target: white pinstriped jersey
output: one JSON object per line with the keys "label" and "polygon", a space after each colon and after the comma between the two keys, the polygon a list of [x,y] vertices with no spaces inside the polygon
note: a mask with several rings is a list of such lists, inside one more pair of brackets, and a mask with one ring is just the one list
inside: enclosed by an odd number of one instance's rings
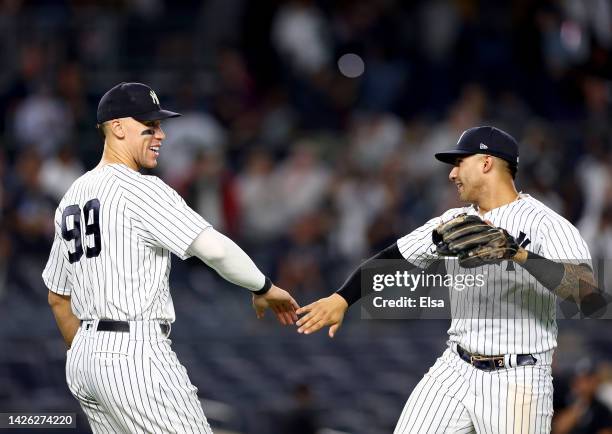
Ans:
{"label": "white pinstriped jersey", "polygon": [[[459,267],[457,261],[451,258],[445,258],[446,272],[453,275],[462,274],[485,275],[486,283],[483,287],[472,286],[460,291],[450,288],[450,299],[452,318],[449,334],[450,341],[458,344],[473,353],[489,355],[541,353],[555,348],[557,335],[555,295],[520,266],[506,260],[500,265],[491,265],[469,269]],[[572,224],[539,201],[522,193],[520,199],[492,210],[481,216],[496,226],[506,229],[523,247],[543,257],[557,261],[588,264],[592,269],[590,252],[585,242]],[[479,214],[474,206],[450,209],[441,216],[433,219],[397,241],[399,249],[408,261],[421,268],[426,268],[439,258],[431,239],[431,233],[441,222],[449,220],[461,213]]]}
{"label": "white pinstriped jersey", "polygon": [[157,177],[143,175],[121,164],[110,164],[88,172],[76,180],[60,202],[55,214],[55,236],[49,259],[43,273],[43,279],[49,290],[62,295],[70,295],[73,313],[80,319],[145,320],[175,321],[175,313],[169,290],[170,252],[185,260],[190,256],[188,249],[193,241],[209,224],[186,204],[179,194]]}

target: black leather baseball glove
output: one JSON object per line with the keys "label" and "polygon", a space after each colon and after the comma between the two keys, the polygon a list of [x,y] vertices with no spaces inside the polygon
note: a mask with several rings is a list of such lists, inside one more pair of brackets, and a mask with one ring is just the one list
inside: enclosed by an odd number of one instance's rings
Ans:
{"label": "black leather baseball glove", "polygon": [[519,246],[513,237],[504,229],[490,225],[479,217],[474,215],[461,214],[445,223],[443,223],[433,230],[432,239],[436,247],[437,253],[444,256],[457,256],[460,267],[471,268],[489,264],[497,264],[504,260],[510,259],[518,252]]}

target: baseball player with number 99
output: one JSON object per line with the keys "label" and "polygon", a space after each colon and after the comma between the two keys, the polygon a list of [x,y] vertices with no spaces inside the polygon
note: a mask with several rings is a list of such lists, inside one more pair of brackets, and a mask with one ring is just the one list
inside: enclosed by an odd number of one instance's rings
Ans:
{"label": "baseball player with number 99", "polygon": [[437,160],[454,165],[448,177],[456,186],[461,200],[468,203],[467,207],[451,209],[408,234],[361,265],[334,294],[299,309],[298,332],[308,334],[330,325],[329,334],[332,338],[341,325],[346,309],[372,289],[361,290],[361,272],[375,259],[404,259],[415,269],[425,269],[437,260],[444,260],[448,275],[475,273],[485,277],[483,287],[473,286],[460,291],[450,289],[451,322],[447,348],[415,388],[405,405],[395,429],[395,434],[430,433],[550,433],[552,413],[552,389],[551,363],[557,335],[555,294],[584,306],[603,299],[595,288],[589,249],[576,229],[565,219],[531,196],[517,192],[514,182],[519,160],[517,143],[510,135],[494,127],[485,126],[468,129],[459,138],[456,149],[436,154]]}
{"label": "baseball player with number 99", "polygon": [[169,278],[171,253],[182,259],[195,255],[230,282],[248,289],[258,318],[269,308],[274,311],[280,324],[292,324],[298,319],[295,310],[299,307],[289,293],[275,286],[259,270],[247,254],[190,208],[176,192],[157,177],[139,174],[139,169],[150,169],[156,167],[165,135],[161,127],[161,120],[181,115],[161,108],[158,97],[150,87],[139,83],[121,83],[108,91],[100,100],[97,113],[98,125],[105,137],[104,151],[99,165],[76,180],[60,202],[55,215],[55,236],[48,262],[43,272],[43,279],[49,290],[49,301],[59,328],[68,347],[66,374],[69,389],[80,403],[95,433],[212,433],[198,398],[197,391],[171,347],[170,325],[176,318],[169,290]]}

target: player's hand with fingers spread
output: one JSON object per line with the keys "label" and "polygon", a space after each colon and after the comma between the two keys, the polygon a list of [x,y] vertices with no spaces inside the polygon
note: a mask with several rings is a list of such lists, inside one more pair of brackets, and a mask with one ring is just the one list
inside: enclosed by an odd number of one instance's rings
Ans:
{"label": "player's hand with fingers spread", "polygon": [[297,321],[298,333],[310,334],[317,331],[326,326],[330,326],[329,335],[332,339],[342,323],[345,313],[348,308],[348,303],[343,297],[336,293],[321,299],[297,310],[297,315],[304,315]]}
{"label": "player's hand with fingers spread", "polygon": [[272,285],[268,292],[262,295],[253,295],[253,308],[255,309],[257,318],[260,319],[264,317],[265,309],[269,308],[275,313],[279,322],[284,325],[290,325],[295,323],[298,319],[296,311],[300,306],[288,292],[274,285]]}

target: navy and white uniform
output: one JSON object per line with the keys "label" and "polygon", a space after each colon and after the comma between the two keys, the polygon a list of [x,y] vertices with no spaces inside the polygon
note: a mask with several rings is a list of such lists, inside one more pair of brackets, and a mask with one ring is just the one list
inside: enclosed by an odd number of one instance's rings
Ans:
{"label": "navy and white uniform", "polygon": [[[198,235],[211,226],[203,218],[190,208],[176,192],[157,177],[143,175],[121,164],[108,164],[86,173],[73,184],[61,201],[55,213],[55,236],[48,262],[43,273],[43,280],[51,292],[70,297],[72,310],[82,323],[68,352],[66,371],[68,386],[83,408],[95,433],[150,433],[155,432],[212,433],[197,395],[197,390],[171,348],[171,342],[168,338],[170,325],[176,318],[169,286],[172,253],[184,260],[191,256],[189,248]],[[99,330],[100,320],[129,322],[129,331],[123,332]]]}
{"label": "navy and white uniform", "polygon": [[[460,268],[455,258],[445,258],[446,268],[449,274],[478,274],[486,276],[486,284],[481,287],[468,287],[460,291],[450,288],[450,299],[452,318],[449,334],[448,348],[418,384],[406,403],[395,429],[395,434],[412,433],[549,433],[551,429],[553,389],[551,371],[552,354],[557,344],[556,306],[555,295],[519,265],[510,261],[471,269]],[[553,261],[588,265],[592,268],[590,251],[577,230],[571,223],[529,195],[522,194],[515,201],[487,212],[480,216],[494,225],[505,229],[526,249]],[[478,210],[473,206],[450,210],[398,240],[397,245],[404,258],[423,269],[440,259],[431,240],[431,233],[438,225],[462,213],[478,215]],[[496,356],[503,355],[505,368],[489,371],[478,369],[459,357],[458,346],[472,354]],[[534,365],[516,366],[517,355],[532,355],[537,361]]]}

